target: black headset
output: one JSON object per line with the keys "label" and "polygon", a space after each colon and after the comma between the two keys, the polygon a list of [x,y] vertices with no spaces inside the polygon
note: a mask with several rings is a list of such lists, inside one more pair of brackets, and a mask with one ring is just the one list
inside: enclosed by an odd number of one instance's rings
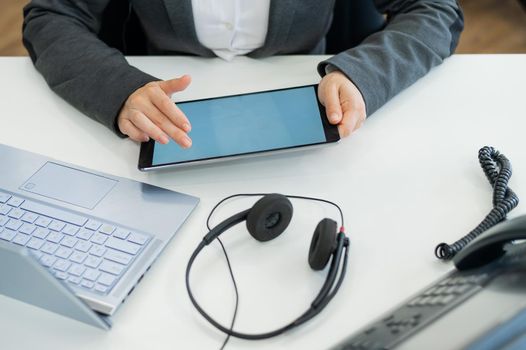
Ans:
{"label": "black headset", "polygon": [[[242,196],[263,196],[253,206],[226,219],[209,231],[194,251],[188,262],[186,270],[186,287],[192,303],[199,313],[216,328],[228,335],[243,339],[256,340],[270,338],[281,334],[306,322],[321,312],[335,295],[342,283],[346,272],[349,246],[349,239],[345,234],[343,224],[343,215],[339,206],[327,200],[311,197],[296,196],[277,194],[237,194],[225,198],[216,205],[210,214],[224,201],[233,197]],[[276,330],[259,334],[247,334],[238,332],[223,326],[207,314],[197,302],[191,291],[189,281],[191,268],[195,259],[202,249],[216,239],[224,232],[238,223],[245,221],[249,233],[257,240],[261,242],[272,240],[281,234],[287,227],[291,220],[293,212],[293,207],[288,197],[318,201],[328,203],[334,206],[339,210],[341,218],[341,226],[338,231],[336,221],[326,218],[319,222],[314,232],[310,246],[308,261],[311,268],[318,271],[323,270],[332,259],[326,279],[320,291],[311,304],[310,308],[292,322]],[[343,264],[341,263],[343,254]]]}

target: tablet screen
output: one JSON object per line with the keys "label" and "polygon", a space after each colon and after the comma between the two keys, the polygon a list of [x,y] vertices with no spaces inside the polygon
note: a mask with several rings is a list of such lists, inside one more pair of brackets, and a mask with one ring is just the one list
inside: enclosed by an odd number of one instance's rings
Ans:
{"label": "tablet screen", "polygon": [[183,149],[172,140],[166,145],[154,143],[151,165],[155,166],[216,158],[323,143],[328,142],[324,127],[325,113],[322,113],[316,94],[316,85],[302,87],[224,97],[177,103],[178,107],[185,113],[192,126],[189,136],[192,140],[192,146],[188,149]]}

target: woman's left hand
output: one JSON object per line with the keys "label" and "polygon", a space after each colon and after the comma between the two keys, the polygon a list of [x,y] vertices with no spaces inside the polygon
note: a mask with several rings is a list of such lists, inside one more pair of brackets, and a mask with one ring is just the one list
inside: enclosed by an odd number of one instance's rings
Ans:
{"label": "woman's left hand", "polygon": [[331,124],[338,126],[340,137],[344,137],[348,136],[362,125],[366,117],[366,109],[365,102],[358,88],[340,71],[334,71],[325,75],[320,82],[318,89],[318,97],[321,103],[325,106],[327,118]]}

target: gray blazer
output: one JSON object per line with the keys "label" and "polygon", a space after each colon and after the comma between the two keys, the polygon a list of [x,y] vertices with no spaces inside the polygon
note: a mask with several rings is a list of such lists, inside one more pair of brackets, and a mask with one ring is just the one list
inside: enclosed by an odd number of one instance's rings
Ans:
{"label": "gray blazer", "polygon": [[[115,120],[121,107],[131,93],[148,82],[158,79],[130,66],[119,51],[109,47],[96,36],[100,32],[102,14],[110,0],[33,0],[24,9],[23,40],[36,68],[42,74],[52,90],[85,114],[97,120],[119,134]],[[414,82],[453,53],[463,27],[463,15],[456,0],[373,0],[379,12],[387,15],[387,25],[383,30],[370,36],[359,45],[334,56],[318,65],[318,73],[323,76],[326,64],[331,64],[343,72],[361,90],[369,116],[400,91]],[[250,53],[250,57],[263,57],[278,54],[323,54],[324,38],[331,24],[334,0],[271,0],[268,31],[265,43],[262,47]],[[195,31],[190,0],[130,0],[146,34],[150,54],[188,54],[211,57],[215,54],[199,43]]]}

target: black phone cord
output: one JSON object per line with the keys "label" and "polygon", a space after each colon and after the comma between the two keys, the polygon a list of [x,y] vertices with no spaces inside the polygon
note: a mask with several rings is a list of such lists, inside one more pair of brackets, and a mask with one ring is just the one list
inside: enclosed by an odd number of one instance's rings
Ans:
{"label": "black phone cord", "polygon": [[435,253],[436,257],[442,260],[450,260],[463,248],[482,233],[491,227],[504,220],[509,212],[518,205],[519,201],[518,196],[507,186],[512,174],[511,163],[504,155],[490,146],[485,146],[479,150],[478,158],[481,166],[488,180],[493,188],[493,208],[480,224],[474,229],[461,239],[450,245],[446,243],[440,243],[435,249]]}

